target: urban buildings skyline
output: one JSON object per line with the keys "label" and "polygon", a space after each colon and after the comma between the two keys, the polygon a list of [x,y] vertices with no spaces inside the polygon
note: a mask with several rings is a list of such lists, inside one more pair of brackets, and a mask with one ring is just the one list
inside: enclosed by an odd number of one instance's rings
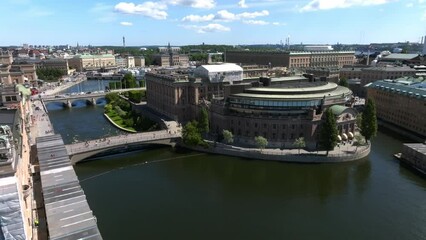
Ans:
{"label": "urban buildings skyline", "polygon": [[[222,43],[231,45],[264,43],[279,44],[288,39],[291,44],[307,43],[312,44],[358,43],[363,44],[373,42],[420,42],[421,38],[426,32],[426,1],[422,0],[395,1],[353,0],[338,1],[320,0],[285,1],[271,0],[254,1],[250,0],[210,0],[122,2],[115,0],[108,0],[101,3],[96,3],[79,0],[70,5],[60,1],[32,0],[7,0],[2,4],[3,10],[1,20],[13,19],[13,24],[5,24],[3,32],[9,33],[0,40],[0,45],[5,46],[26,43],[36,45],[44,44],[53,45],[59,44],[82,45],[108,45],[121,46],[124,36],[126,40],[126,46],[153,45],[162,42],[173,41],[175,45],[196,44],[217,44]],[[398,26],[392,23],[398,18]]]}

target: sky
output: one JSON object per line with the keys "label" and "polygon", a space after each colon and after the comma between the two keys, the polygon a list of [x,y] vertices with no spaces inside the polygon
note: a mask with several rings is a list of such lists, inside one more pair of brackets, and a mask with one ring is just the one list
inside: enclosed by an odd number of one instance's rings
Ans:
{"label": "sky", "polygon": [[426,0],[152,0],[148,1],[92,0],[2,0],[0,19],[1,25],[0,46],[29,44],[34,45],[91,45],[95,46],[106,45],[121,46],[123,35],[126,39],[126,46],[166,45],[169,43],[176,46],[198,44],[225,44],[229,45],[250,44],[279,44],[289,38],[291,44],[362,44],[388,42],[420,42],[422,36],[426,35]]}

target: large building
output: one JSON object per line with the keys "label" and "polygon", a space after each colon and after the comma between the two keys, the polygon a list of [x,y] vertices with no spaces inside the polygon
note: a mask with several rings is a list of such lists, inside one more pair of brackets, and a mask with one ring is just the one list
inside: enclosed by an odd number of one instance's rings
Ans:
{"label": "large building", "polygon": [[377,80],[390,79],[396,79],[401,77],[410,76],[414,76],[419,72],[414,68],[407,66],[397,66],[391,65],[380,67],[376,67],[359,65],[355,65],[349,66],[349,65],[340,69],[339,77],[347,79],[349,83],[354,82],[358,83],[353,85],[352,84],[349,86],[353,91],[356,95],[364,97],[366,94],[366,90],[362,87],[367,84]]}
{"label": "large building", "polygon": [[406,77],[392,80],[382,80],[376,81],[368,85],[367,91],[367,96],[375,100],[376,105],[377,117],[383,121],[391,124],[422,138],[426,138],[426,81],[423,77],[417,78]]}
{"label": "large building", "polygon": [[189,56],[185,54],[179,54],[180,48],[178,47],[171,47],[169,43],[168,47],[160,47],[159,50],[159,54],[154,55],[154,63],[157,65],[164,67],[188,67],[189,65]]}
{"label": "large building", "polygon": [[37,78],[36,69],[34,64],[14,64],[10,65],[0,65],[0,82],[6,85],[17,84],[30,83],[37,80]]}
{"label": "large building", "polygon": [[332,67],[334,68],[354,64],[355,60],[354,53],[353,51],[303,51],[297,52],[289,51],[291,52],[281,51],[227,51],[225,54],[225,58],[227,62],[233,62],[245,65],[247,64],[251,65],[255,64],[260,65],[267,65],[271,67],[303,68],[312,67]]}
{"label": "large building", "polygon": [[135,56],[134,58],[136,68],[137,67],[145,67],[145,57],[143,56]]}
{"label": "large building", "polygon": [[75,69],[80,72],[82,71],[91,70],[108,69],[112,69],[116,68],[115,56],[111,54],[95,55],[87,54],[83,54],[81,55],[77,55],[72,58],[68,59],[68,61],[69,67]]}
{"label": "large building", "polygon": [[320,80],[311,76],[298,76],[274,78],[261,77],[256,80],[252,79],[244,80],[242,68],[234,64],[224,64],[222,65],[207,65],[198,67],[193,74],[186,72],[173,72],[159,71],[146,74],[147,92],[148,90],[147,101],[149,107],[167,116],[180,122],[186,122],[197,118],[198,113],[201,107],[209,108],[210,124],[210,134],[218,136],[225,128],[233,133],[236,144],[254,146],[254,136],[262,136],[267,138],[271,147],[292,148],[296,138],[304,137],[308,148],[316,150],[319,130],[321,124],[324,110],[330,107],[336,116],[340,135],[344,138],[353,137],[355,129],[356,110],[345,106],[353,94],[349,89],[330,82]]}
{"label": "large building", "polygon": [[12,52],[4,51],[0,51],[0,65],[7,65],[12,64],[13,60]]}

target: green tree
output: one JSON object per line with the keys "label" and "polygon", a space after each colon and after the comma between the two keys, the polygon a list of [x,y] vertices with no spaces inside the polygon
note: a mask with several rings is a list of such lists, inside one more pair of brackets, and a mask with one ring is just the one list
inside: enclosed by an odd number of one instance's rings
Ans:
{"label": "green tree", "polygon": [[119,93],[109,93],[105,95],[105,100],[106,98],[107,103],[115,102],[116,101],[120,98],[118,94]]}
{"label": "green tree", "polygon": [[122,88],[126,89],[127,88],[135,88],[137,84],[136,85],[136,80],[134,76],[130,73],[126,73],[121,81],[122,87]]}
{"label": "green tree", "polygon": [[193,146],[199,145],[202,141],[202,138],[198,128],[198,122],[196,121],[190,121],[192,122],[188,122],[184,127],[182,131],[182,134],[183,142],[188,145]]}
{"label": "green tree", "polygon": [[209,118],[207,109],[203,107],[204,108],[201,108],[199,116],[199,122],[198,126],[202,134],[206,134],[209,133]]}
{"label": "green tree", "polygon": [[343,78],[340,78],[339,83],[340,86],[347,87],[348,89],[349,85],[347,79],[345,77],[341,77]]}
{"label": "green tree", "polygon": [[336,119],[331,109],[329,107],[324,114],[325,114],[325,118],[320,130],[319,138],[319,142],[320,146],[326,150],[326,154],[328,155],[329,151],[335,149],[333,148],[337,145],[338,137],[337,138],[338,134],[336,123]]}
{"label": "green tree", "polygon": [[306,147],[306,145],[305,141],[303,137],[300,137],[298,138],[294,141],[293,146],[297,147],[298,149],[298,153],[300,154],[301,147],[302,148]]}
{"label": "green tree", "polygon": [[234,141],[232,132],[231,132],[228,130],[223,130],[222,132],[225,143],[230,144],[234,143],[232,142]]}
{"label": "green tree", "polygon": [[262,136],[256,136],[255,138],[256,146],[262,150],[263,149],[268,145],[268,143],[267,139]]}
{"label": "green tree", "polygon": [[373,137],[376,135],[378,127],[377,124],[376,109],[375,104],[373,99],[367,99],[367,101],[365,109],[362,116],[361,125],[361,133],[365,138],[366,142],[367,142]]}

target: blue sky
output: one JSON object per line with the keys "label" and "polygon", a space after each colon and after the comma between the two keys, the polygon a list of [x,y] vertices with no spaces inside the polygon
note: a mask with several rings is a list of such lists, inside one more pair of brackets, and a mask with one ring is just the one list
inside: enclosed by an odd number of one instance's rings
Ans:
{"label": "blue sky", "polygon": [[319,44],[387,42],[399,42],[404,41],[419,42],[422,35],[426,35],[426,0],[172,0],[130,1],[110,0],[99,1],[85,0],[2,0],[0,19],[2,23],[0,46],[28,44],[43,45],[69,44],[74,46],[77,42],[81,45],[122,45],[122,36],[126,36],[126,46],[165,45],[169,42],[173,45],[200,44],[252,44],[265,43],[276,44],[290,35],[290,43]]}

